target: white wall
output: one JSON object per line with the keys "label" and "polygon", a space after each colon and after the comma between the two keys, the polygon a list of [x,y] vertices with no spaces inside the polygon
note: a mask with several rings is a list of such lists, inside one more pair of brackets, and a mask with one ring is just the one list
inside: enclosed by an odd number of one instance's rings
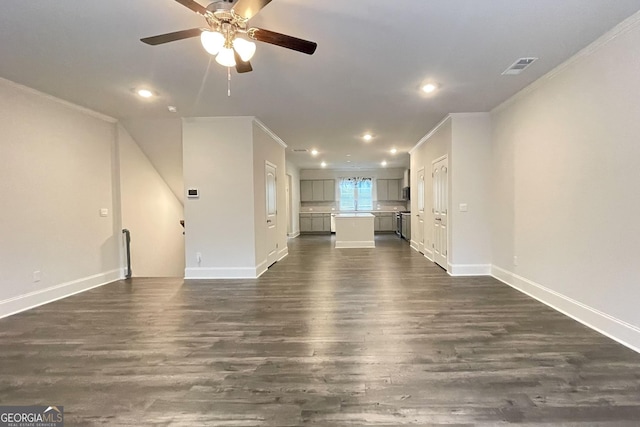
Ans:
{"label": "white wall", "polygon": [[640,253],[640,169],[637,164],[640,157],[640,71],[640,18],[637,14],[574,58],[492,112],[493,127],[492,182],[493,190],[492,230],[494,275],[606,333],[640,350],[640,264],[636,259]]}
{"label": "white wall", "polygon": [[276,167],[277,193],[277,220],[278,260],[288,255],[287,238],[286,196],[285,189],[286,178],[285,167],[285,148],[262,123],[253,121],[253,166],[254,188],[254,211],[256,264],[260,274],[266,270],[268,252],[267,245],[266,220],[266,192],[265,165],[267,161]]}
{"label": "white wall", "polygon": [[[0,198],[3,204],[0,213],[0,317],[111,281],[121,277],[120,254],[121,237],[117,159],[114,121],[0,78]],[[41,281],[34,282],[34,271],[40,271]],[[109,209],[106,217],[100,217],[100,209]]]}
{"label": "white wall", "polygon": [[121,122],[122,125],[132,137],[159,174],[167,184],[179,201],[184,205],[183,180],[182,139],[182,122],[180,118],[164,118],[158,119],[136,118]]}
{"label": "white wall", "polygon": [[184,241],[183,230],[179,222],[184,217],[183,206],[130,135],[122,126],[118,125],[118,140],[120,164],[122,227],[131,230],[131,254],[133,277],[184,277]]}
{"label": "white wall", "polygon": [[[186,278],[256,277],[255,246],[253,160],[253,117],[216,118],[192,118],[183,120],[183,163],[185,188],[199,188],[200,194],[199,199],[185,199],[185,235]],[[201,254],[201,262],[197,261],[197,253]]]}
{"label": "white wall", "polygon": [[300,169],[288,160],[286,163],[286,174],[291,176],[291,186],[290,190],[291,194],[291,233],[290,237],[296,237],[300,232],[299,220],[300,208]]}
{"label": "white wall", "polygon": [[[491,264],[490,219],[490,166],[491,144],[491,122],[489,113],[452,113],[451,154],[449,162],[451,172],[450,211],[449,218],[453,226],[450,231],[451,240],[448,261],[451,273],[456,275],[473,274],[489,274]],[[461,211],[461,204],[467,205],[467,211]]]}

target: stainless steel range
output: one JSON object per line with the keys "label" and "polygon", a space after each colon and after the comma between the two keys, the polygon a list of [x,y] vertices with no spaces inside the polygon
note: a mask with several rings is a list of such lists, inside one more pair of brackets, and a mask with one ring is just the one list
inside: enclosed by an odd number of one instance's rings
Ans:
{"label": "stainless steel range", "polygon": [[[396,224],[396,229],[395,231],[398,236],[406,240],[410,240],[410,232],[408,231],[410,228],[410,211],[399,211],[401,212],[396,212],[395,216]],[[402,225],[404,221],[404,226]]]}

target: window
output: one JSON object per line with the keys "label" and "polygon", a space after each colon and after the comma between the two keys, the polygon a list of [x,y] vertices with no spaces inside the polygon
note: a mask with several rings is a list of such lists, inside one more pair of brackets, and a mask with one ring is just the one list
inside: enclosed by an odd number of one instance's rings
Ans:
{"label": "window", "polygon": [[340,210],[373,210],[372,183],[372,178],[366,178],[354,177],[352,178],[340,178],[339,182],[340,202]]}

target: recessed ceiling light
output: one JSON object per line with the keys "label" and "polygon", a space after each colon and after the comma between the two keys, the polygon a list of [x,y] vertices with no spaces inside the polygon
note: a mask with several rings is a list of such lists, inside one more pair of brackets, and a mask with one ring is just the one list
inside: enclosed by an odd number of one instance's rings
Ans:
{"label": "recessed ceiling light", "polygon": [[437,89],[437,85],[433,83],[428,83],[422,86],[422,91],[426,93],[432,93]]}
{"label": "recessed ceiling light", "polygon": [[172,113],[176,113],[177,112],[177,108],[174,106],[171,105],[167,107],[168,111]]}
{"label": "recessed ceiling light", "polygon": [[387,164],[387,162],[386,161],[382,161],[381,164],[384,168]]}
{"label": "recessed ceiling light", "polygon": [[326,162],[323,161],[321,164],[321,168],[322,166],[323,168],[327,166]]}
{"label": "recessed ceiling light", "polygon": [[392,148],[390,151],[391,154],[395,154],[397,153],[397,149],[396,148]]}
{"label": "recessed ceiling light", "polygon": [[147,89],[138,89],[136,93],[141,97],[144,98],[150,98],[154,96],[154,93],[151,91]]}
{"label": "recessed ceiling light", "polygon": [[347,160],[347,163],[351,163],[351,160]]}
{"label": "recessed ceiling light", "polygon": [[362,136],[363,140],[367,141],[371,141],[373,137],[370,133],[366,133]]}
{"label": "recessed ceiling light", "polygon": [[346,154],[347,157],[350,157],[352,155],[350,154]]}
{"label": "recessed ceiling light", "polygon": [[318,151],[315,149],[312,149],[311,153],[314,157],[315,156],[318,154]]}

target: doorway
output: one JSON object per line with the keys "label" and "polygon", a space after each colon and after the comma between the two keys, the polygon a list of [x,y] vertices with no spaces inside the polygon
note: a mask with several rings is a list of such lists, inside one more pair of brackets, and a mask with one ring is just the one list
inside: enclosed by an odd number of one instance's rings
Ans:
{"label": "doorway", "polygon": [[448,240],[448,158],[445,156],[434,161],[432,165],[433,187],[433,261],[446,270],[447,270]]}
{"label": "doorway", "polygon": [[418,251],[423,254],[425,254],[424,236],[425,198],[425,168],[423,167],[418,170],[417,179],[418,186],[417,197],[417,202],[418,211],[417,215],[418,219],[418,225],[417,229],[416,238],[418,246]]}
{"label": "doorway", "polygon": [[285,188],[286,196],[286,202],[287,224],[287,236],[292,236],[293,232],[293,226],[292,222],[293,218],[292,207],[293,203],[292,202],[292,175],[287,174],[286,184]]}
{"label": "doorway", "polygon": [[269,267],[277,261],[278,257],[277,226],[277,170],[275,165],[266,161],[265,168],[266,196],[266,234],[267,256],[267,267]]}

